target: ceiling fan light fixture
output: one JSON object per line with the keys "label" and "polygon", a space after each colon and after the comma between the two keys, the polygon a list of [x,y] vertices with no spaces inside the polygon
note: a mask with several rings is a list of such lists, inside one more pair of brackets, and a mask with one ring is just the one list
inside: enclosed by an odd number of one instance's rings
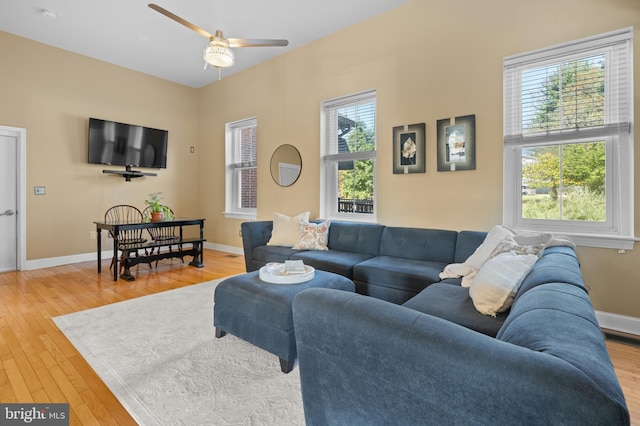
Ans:
{"label": "ceiling fan light fixture", "polygon": [[176,22],[194,31],[202,36],[209,38],[209,45],[204,49],[203,56],[205,63],[205,68],[209,64],[218,68],[231,67],[234,63],[234,54],[229,45],[236,47],[256,47],[279,46],[288,46],[288,40],[264,39],[251,39],[233,38],[229,40],[225,39],[221,30],[216,30],[214,35],[202,29],[154,3],[149,3],[148,7]]}
{"label": "ceiling fan light fixture", "polygon": [[214,37],[204,51],[204,60],[208,63],[216,67],[231,67],[234,63],[234,54],[226,40],[220,38]]}
{"label": "ceiling fan light fixture", "polygon": [[57,16],[55,12],[47,9],[42,9],[40,12],[43,17],[50,19],[55,19]]}

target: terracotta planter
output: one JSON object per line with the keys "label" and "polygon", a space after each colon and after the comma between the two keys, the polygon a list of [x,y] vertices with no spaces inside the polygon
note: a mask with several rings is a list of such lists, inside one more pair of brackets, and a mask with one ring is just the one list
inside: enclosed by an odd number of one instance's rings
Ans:
{"label": "terracotta planter", "polygon": [[151,221],[154,222],[163,221],[164,217],[164,213],[161,211],[159,212],[152,212],[151,215]]}

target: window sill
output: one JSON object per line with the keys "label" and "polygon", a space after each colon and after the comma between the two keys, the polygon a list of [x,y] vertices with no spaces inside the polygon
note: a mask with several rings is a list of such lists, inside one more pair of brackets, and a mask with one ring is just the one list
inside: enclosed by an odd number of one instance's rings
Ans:
{"label": "window sill", "polygon": [[503,225],[515,231],[525,231],[546,232],[565,235],[571,238],[576,245],[582,247],[605,248],[621,250],[633,250],[635,241],[640,241],[640,238],[629,236],[625,236],[601,234],[592,234],[581,232],[563,232],[559,230],[533,226],[529,227],[525,226],[516,226],[508,224]]}
{"label": "window sill", "polygon": [[331,217],[319,219],[320,220],[326,220],[346,222],[368,223],[372,223],[377,224],[378,222],[376,217],[372,215],[356,215],[351,214],[347,215],[335,215]]}
{"label": "window sill", "polygon": [[235,212],[224,212],[224,214],[225,218],[230,219],[235,219],[248,220],[255,221],[257,218],[257,214],[253,213]]}
{"label": "window sill", "polygon": [[568,236],[571,237],[577,246],[600,248],[605,248],[623,250],[633,250],[635,241],[640,241],[639,238],[624,236],[588,235],[590,234],[570,234],[569,232]]}

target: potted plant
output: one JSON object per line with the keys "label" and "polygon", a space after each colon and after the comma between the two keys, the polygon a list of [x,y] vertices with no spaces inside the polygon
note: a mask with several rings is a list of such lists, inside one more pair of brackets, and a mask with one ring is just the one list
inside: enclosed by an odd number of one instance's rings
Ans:
{"label": "potted plant", "polygon": [[152,222],[165,220],[163,219],[167,218],[172,218],[172,214],[170,209],[160,203],[162,199],[161,192],[157,192],[149,194],[149,199],[145,200],[145,203],[151,213],[150,220]]}

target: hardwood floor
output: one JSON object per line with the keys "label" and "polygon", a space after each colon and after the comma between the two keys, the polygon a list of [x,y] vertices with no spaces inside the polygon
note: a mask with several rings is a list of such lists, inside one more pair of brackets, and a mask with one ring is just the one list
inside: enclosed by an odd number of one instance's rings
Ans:
{"label": "hardwood floor", "polygon": [[157,268],[151,269],[145,264],[132,269],[136,278],[134,282],[113,281],[109,268],[110,259],[105,260],[100,276],[96,270],[96,261],[30,271],[1,273],[0,281],[0,401],[5,403],[18,402],[68,402],[70,406],[70,425],[135,425],[136,423],[87,363],[55,325],[51,318],[61,315],[236,274],[245,271],[243,257],[205,249],[203,269],[191,267],[177,259],[160,261]]}
{"label": "hardwood floor", "polygon": [[640,425],[640,347],[631,345],[618,343],[607,340],[607,347],[617,376],[625,396],[626,402],[630,413],[632,425]]}
{"label": "hardwood floor", "polygon": [[[242,256],[209,250],[204,251],[204,268],[200,269],[181,264],[178,260],[160,262],[157,269],[142,265],[132,270],[137,279],[133,282],[113,281],[109,269],[109,259],[103,266],[102,274],[97,274],[95,261],[23,272],[0,273],[0,402],[68,402],[70,406],[70,425],[136,425],[134,421],[102,381],[53,323],[52,317],[219,278],[244,272],[244,261]],[[640,425],[640,347],[608,341],[607,345],[631,413],[632,424]]]}

